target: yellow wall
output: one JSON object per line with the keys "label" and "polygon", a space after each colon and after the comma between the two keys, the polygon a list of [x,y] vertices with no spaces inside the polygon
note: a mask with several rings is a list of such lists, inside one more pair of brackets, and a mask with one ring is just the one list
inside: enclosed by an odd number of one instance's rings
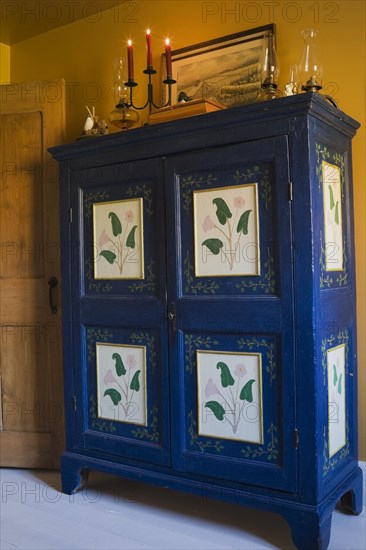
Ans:
{"label": "yellow wall", "polygon": [[301,30],[310,27],[319,30],[318,47],[323,63],[325,90],[334,95],[343,111],[363,123],[354,141],[354,180],[358,295],[357,299],[359,331],[358,341],[360,401],[360,456],[365,461],[365,333],[365,151],[365,1],[355,0],[282,2],[249,1],[147,0],[127,0],[121,7],[101,13],[93,19],[82,20],[12,46],[11,51],[11,71],[13,81],[64,78],[67,84],[67,128],[69,141],[74,140],[81,132],[86,115],[85,105],[95,105],[97,114],[105,118],[113,107],[113,96],[110,88],[113,74],[113,57],[124,55],[127,38],[133,38],[135,47],[135,77],[142,85],[135,99],[140,102],[144,100],[146,76],[141,73],[145,66],[145,52],[144,31],[149,25],[153,34],[154,67],[158,67],[164,37],[169,35],[174,49],[273,22],[277,30],[277,48],[281,64],[281,86],[286,81],[290,63],[298,63],[302,47]]}
{"label": "yellow wall", "polygon": [[10,48],[9,46],[2,43],[0,43],[0,84],[2,84],[10,82]]}

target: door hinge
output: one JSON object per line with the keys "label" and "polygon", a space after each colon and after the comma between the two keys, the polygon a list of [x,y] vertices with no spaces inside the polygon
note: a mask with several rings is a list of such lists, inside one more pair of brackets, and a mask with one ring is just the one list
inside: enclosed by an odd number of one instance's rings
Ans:
{"label": "door hinge", "polygon": [[295,449],[298,449],[299,443],[299,433],[298,429],[295,429],[293,433],[293,445]]}
{"label": "door hinge", "polygon": [[291,201],[293,200],[293,185],[292,181],[289,181],[288,184],[288,200]]}
{"label": "door hinge", "polygon": [[76,396],[73,396],[72,399],[72,404],[74,412],[76,412],[77,408],[77,403]]}
{"label": "door hinge", "polygon": [[69,208],[69,223],[71,224],[73,221],[73,213],[72,208]]}

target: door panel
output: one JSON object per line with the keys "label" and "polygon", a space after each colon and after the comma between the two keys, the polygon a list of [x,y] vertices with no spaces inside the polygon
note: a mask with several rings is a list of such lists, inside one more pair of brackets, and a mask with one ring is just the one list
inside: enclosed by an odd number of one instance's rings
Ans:
{"label": "door panel", "polygon": [[[38,94],[23,96],[20,83],[1,87],[1,119],[0,124],[2,169],[0,207],[0,228],[1,250],[0,275],[0,319],[2,334],[0,345],[0,376],[2,411],[0,438],[0,466],[29,467],[57,467],[64,444],[63,433],[63,408],[61,350],[60,309],[54,316],[50,311],[48,282],[51,276],[60,278],[59,269],[58,186],[56,164],[48,155],[47,148],[62,143],[64,136],[64,103],[63,82],[36,83]],[[57,97],[46,94],[45,90],[57,90]]]}
{"label": "door panel", "polygon": [[83,415],[75,414],[76,432],[72,447],[105,455],[105,448],[113,457],[130,458],[155,463],[170,464],[169,405],[169,386],[167,362],[167,327],[164,214],[161,208],[164,198],[162,161],[140,162],[99,168],[97,180],[92,177],[92,171],[73,171],[71,177],[71,204],[79,206],[72,219],[81,221],[71,224],[71,242],[83,251],[81,262],[76,261],[71,267],[71,291],[72,296],[74,347],[72,361],[74,365],[77,407],[83,407]]}
{"label": "door panel", "polygon": [[175,322],[170,329],[173,425],[181,425],[181,430],[174,430],[174,465],[181,470],[223,479],[287,490],[296,490],[295,450],[292,443],[295,426],[293,329],[291,235],[287,138],[282,137],[226,147],[218,150],[179,156],[167,161],[168,233],[175,237],[168,252],[173,276],[169,283],[169,308],[175,311]]}

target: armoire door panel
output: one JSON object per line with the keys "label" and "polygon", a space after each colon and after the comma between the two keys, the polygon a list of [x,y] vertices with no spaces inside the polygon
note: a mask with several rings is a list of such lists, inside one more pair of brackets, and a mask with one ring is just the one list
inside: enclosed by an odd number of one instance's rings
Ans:
{"label": "armoire door panel", "polygon": [[115,457],[133,458],[159,464],[170,464],[170,448],[169,384],[166,334],[167,318],[165,263],[164,212],[161,208],[163,197],[163,180],[162,161],[150,163],[142,161],[99,168],[97,177],[76,169],[72,174],[72,203],[78,206],[72,217],[80,221],[72,224],[72,242],[79,242],[82,253],[72,270],[73,318],[76,323],[74,334],[74,365],[80,365],[75,383],[76,400],[83,409],[83,415],[76,418],[75,445],[81,449],[96,453],[101,451],[107,439],[109,453]]}
{"label": "armoire door panel", "polygon": [[167,164],[167,181],[175,181],[173,192],[167,184],[168,210],[168,226],[175,235],[175,247],[168,250],[169,258],[174,257],[174,275],[169,281],[169,300],[176,307],[176,324],[170,335],[171,365],[181,365],[172,372],[172,399],[173,421],[183,423],[183,434],[176,434],[174,445],[174,464],[177,469],[224,479],[294,491],[296,487],[295,454],[292,439],[296,423],[295,415],[293,319],[292,297],[293,293],[291,249],[292,238],[290,216],[288,153],[287,137],[268,139],[170,159]]}
{"label": "armoire door panel", "polygon": [[83,334],[85,361],[86,369],[81,373],[79,391],[85,396],[84,401],[86,409],[79,423],[79,444],[90,451],[102,451],[105,445],[105,439],[109,440],[108,450],[111,455],[121,456],[159,463],[170,464],[169,445],[166,436],[169,414],[163,388],[168,388],[167,373],[163,366],[167,363],[165,332],[142,327],[141,323],[135,330],[114,326],[97,327],[93,326],[83,327]]}

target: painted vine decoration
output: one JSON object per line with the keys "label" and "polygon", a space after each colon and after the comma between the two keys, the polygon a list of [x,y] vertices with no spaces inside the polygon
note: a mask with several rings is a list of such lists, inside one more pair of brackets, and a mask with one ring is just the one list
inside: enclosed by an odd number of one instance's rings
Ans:
{"label": "painted vine decoration", "polygon": [[327,474],[332,471],[336,468],[340,461],[346,458],[350,455],[350,451],[349,432],[348,424],[347,422],[346,431],[346,444],[341,450],[338,456],[337,455],[333,457],[329,458],[329,452],[328,439],[326,431],[326,427],[324,427],[323,437],[324,441],[323,452],[323,477],[326,477]]}
{"label": "painted vine decoration", "polygon": [[86,218],[90,218],[92,215],[92,209],[93,203],[97,202],[101,202],[105,201],[109,198],[109,194],[105,192],[101,192],[97,192],[89,193],[84,196],[84,210]]}
{"label": "painted vine decoration", "polygon": [[156,291],[155,279],[154,264],[156,263],[152,259],[147,268],[147,275],[143,281],[134,282],[129,284],[128,288],[130,292],[137,293],[141,293],[146,290],[152,293]]}
{"label": "painted vine decoration", "polygon": [[141,428],[143,427],[136,428],[131,431],[132,435],[138,439],[144,439],[149,441],[158,443],[160,438],[158,427],[158,409],[155,405],[150,411],[151,420],[148,427]]}
{"label": "painted vine decoration", "polygon": [[274,260],[272,254],[271,256],[270,248],[268,245],[267,250],[267,259],[264,265],[265,272],[262,278],[258,278],[254,279],[250,278],[242,278],[235,286],[242,293],[249,289],[255,292],[258,288],[263,289],[266,294],[275,294],[275,273],[273,268],[274,264]]}
{"label": "painted vine decoration", "polygon": [[270,385],[276,379],[277,375],[277,367],[275,357],[275,344],[264,339],[252,338],[248,339],[242,338],[237,341],[239,349],[243,350],[246,348],[251,351],[253,348],[257,349],[264,348],[265,350],[266,358],[268,362],[266,366],[265,371],[269,374],[270,380]]}
{"label": "painted vine decoration", "polygon": [[97,405],[95,399],[93,395],[91,395],[90,398],[89,412],[91,420],[91,427],[99,430],[104,432],[108,432],[112,433],[116,431],[116,428],[113,422],[107,422],[103,420],[98,419],[97,414]]}
{"label": "painted vine decoration", "polygon": [[199,178],[195,178],[191,176],[186,177],[182,177],[181,183],[182,195],[182,205],[183,209],[189,212],[192,204],[192,191],[198,189],[202,188],[203,185],[212,185],[218,179],[211,174],[210,173],[207,177],[201,176]]}
{"label": "painted vine decoration", "polygon": [[151,335],[147,333],[142,332],[140,333],[130,333],[130,341],[135,344],[140,344],[146,346],[149,353],[149,361],[153,370],[156,368],[157,362],[155,344],[155,336]]}
{"label": "painted vine decoration", "polygon": [[86,261],[86,279],[88,282],[88,290],[91,291],[100,292],[104,293],[111,292],[113,288],[112,284],[108,282],[97,281],[94,279],[93,264],[92,260],[89,257]]}
{"label": "painted vine decoration", "polygon": [[113,336],[113,333],[106,329],[87,328],[87,353],[88,361],[94,361],[96,353],[95,346],[95,341],[104,342],[109,342]]}
{"label": "painted vine decoration", "polygon": [[322,174],[322,162],[323,160],[329,162],[331,155],[331,154],[326,146],[321,145],[320,143],[316,143],[315,149],[317,157],[316,173],[318,182],[319,190],[321,190]]}
{"label": "painted vine decoration", "polygon": [[258,182],[260,191],[260,197],[264,202],[267,212],[272,201],[272,186],[270,182],[269,172],[269,168],[261,169],[260,165],[256,165],[251,168],[247,168],[246,170],[242,171],[237,170],[234,176],[234,180],[236,184],[245,183],[243,184],[249,183]]}
{"label": "painted vine decoration", "polygon": [[217,339],[213,339],[209,336],[205,337],[199,336],[189,335],[185,334],[185,368],[187,372],[192,373],[195,363],[195,353],[198,348],[208,349],[212,349],[213,346],[217,346],[219,343]]}
{"label": "painted vine decoration", "polygon": [[346,246],[346,242],[344,238],[343,247],[343,272],[339,273],[336,279],[336,283],[337,282],[339,287],[346,286],[348,285],[348,274],[347,263]]}
{"label": "painted vine decoration", "polygon": [[260,446],[256,445],[255,447],[247,445],[241,452],[243,453],[245,458],[252,458],[265,457],[269,460],[277,460],[279,452],[278,449],[278,443],[277,428],[272,421],[266,433],[269,434],[269,441],[266,446]]}
{"label": "painted vine decoration", "polygon": [[186,294],[190,292],[195,295],[200,293],[207,294],[215,294],[220,287],[218,283],[211,279],[200,280],[196,280],[194,273],[194,267],[192,263],[191,263],[189,251],[187,250],[186,257],[183,262],[184,268],[183,274],[185,275],[186,284],[185,289]]}
{"label": "painted vine decoration", "polygon": [[205,449],[210,448],[214,449],[216,452],[221,453],[222,450],[224,450],[224,446],[220,440],[214,441],[208,440],[204,440],[199,437],[197,433],[197,423],[194,418],[193,411],[190,411],[188,415],[189,425],[188,429],[188,433],[190,437],[190,446],[192,447],[196,446],[203,453]]}
{"label": "painted vine decoration", "polygon": [[144,185],[138,185],[133,187],[129,187],[125,193],[130,197],[142,196],[144,199],[144,203],[146,206],[146,213],[150,219],[153,215],[153,196],[151,187],[147,187],[144,183]]}

